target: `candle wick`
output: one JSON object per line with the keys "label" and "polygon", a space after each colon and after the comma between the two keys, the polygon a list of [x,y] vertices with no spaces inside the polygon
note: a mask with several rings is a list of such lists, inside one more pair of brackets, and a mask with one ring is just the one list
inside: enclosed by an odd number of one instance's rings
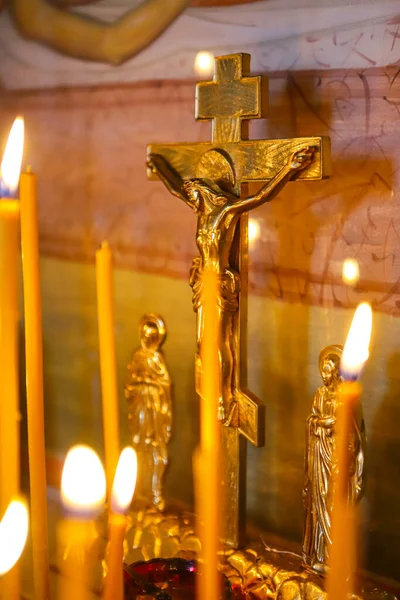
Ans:
{"label": "candle wick", "polygon": [[101,245],[101,248],[107,250],[109,249],[109,244],[107,240],[104,240]]}
{"label": "candle wick", "polygon": [[30,165],[29,164],[26,168],[26,173],[31,174],[32,172],[32,166]]}

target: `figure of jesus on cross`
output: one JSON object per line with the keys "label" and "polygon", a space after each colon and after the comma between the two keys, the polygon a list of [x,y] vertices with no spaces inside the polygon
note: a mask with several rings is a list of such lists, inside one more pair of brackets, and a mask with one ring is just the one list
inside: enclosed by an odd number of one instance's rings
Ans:
{"label": "figure of jesus on cross", "polygon": [[[195,179],[184,182],[161,155],[150,154],[148,165],[152,170],[163,181],[170,192],[185,202],[197,215],[197,230],[196,241],[200,256],[194,259],[191,274],[190,281],[193,291],[193,306],[198,315],[197,342],[200,349],[203,329],[202,292],[202,275],[206,269],[212,269],[219,277],[219,296],[218,300],[220,329],[220,362],[222,387],[218,410],[218,419],[226,424],[232,423],[237,404],[235,399],[233,374],[234,360],[233,318],[239,306],[240,279],[230,260],[236,228],[240,215],[273,199],[292,177],[311,163],[314,147],[304,146],[293,154],[273,179],[266,183],[256,195],[241,199],[234,194],[235,178],[233,170],[227,158],[219,150],[211,150],[201,157],[203,164],[208,162],[218,166],[213,180],[205,179]],[[201,374],[200,352],[197,356],[197,374]]]}
{"label": "figure of jesus on cross", "polygon": [[[260,401],[246,390],[245,335],[243,321],[246,296],[247,266],[243,261],[247,257],[245,233],[247,229],[246,213],[251,210],[273,199],[289,181],[295,178],[320,179],[326,175],[326,156],[329,151],[327,138],[316,137],[285,140],[242,140],[244,120],[262,116],[261,77],[243,77],[249,69],[249,56],[239,54],[216,58],[214,81],[198,83],[196,98],[196,118],[200,120],[213,119],[213,139],[211,144],[151,145],[148,150],[148,162],[149,174],[158,176],[170,192],[185,202],[197,214],[197,228],[196,241],[200,256],[194,259],[190,277],[193,294],[193,303],[197,316],[196,388],[200,392],[202,374],[201,349],[204,326],[202,283],[204,271],[211,268],[217,275],[219,287],[218,293],[219,365],[221,376],[221,391],[218,407],[218,418],[222,424],[222,473],[224,496],[223,502],[230,515],[222,521],[222,536],[224,541],[233,546],[239,545],[243,526],[244,490],[240,485],[245,452],[241,434],[256,445],[262,445],[263,421]],[[267,181],[256,195],[241,197],[241,183],[254,180]]]}

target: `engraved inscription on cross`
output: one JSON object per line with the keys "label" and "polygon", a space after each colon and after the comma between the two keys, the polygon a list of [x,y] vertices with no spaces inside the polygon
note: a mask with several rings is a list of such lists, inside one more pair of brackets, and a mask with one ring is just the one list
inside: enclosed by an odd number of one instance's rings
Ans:
{"label": "engraved inscription on cross", "polygon": [[[296,174],[295,180],[318,180],[329,175],[330,151],[329,137],[316,137],[269,140],[246,140],[248,119],[265,117],[262,93],[265,89],[265,79],[250,76],[250,56],[245,54],[216,57],[213,82],[198,82],[196,89],[196,120],[212,120],[212,142],[173,144],[153,144],[148,147],[148,155],[161,155],[181,180],[191,180],[201,177],[213,178],[212,170],[205,175],[201,157],[211,150],[218,150],[228,156],[235,174],[237,196],[240,196],[242,184],[255,181],[265,182],[273,178],[288,161],[293,152],[306,146],[314,148],[313,160],[310,165]],[[243,214],[238,221],[230,257],[230,266],[240,274],[239,308],[233,320],[232,343],[234,359],[233,364],[231,410],[227,423],[221,427],[222,520],[221,527],[223,541],[232,546],[238,546],[241,542],[245,526],[246,460],[246,439],[257,446],[262,446],[264,435],[264,414],[262,402],[247,390],[247,219],[247,214]],[[147,175],[152,179],[156,177],[150,169]]]}

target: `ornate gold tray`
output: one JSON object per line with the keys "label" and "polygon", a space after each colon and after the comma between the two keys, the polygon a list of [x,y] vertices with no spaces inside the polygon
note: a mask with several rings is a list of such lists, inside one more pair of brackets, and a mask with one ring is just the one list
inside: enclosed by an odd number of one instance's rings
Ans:
{"label": "ornate gold tray", "polygon": [[[244,548],[236,550],[226,547],[221,550],[220,559],[220,570],[234,586],[241,586],[246,598],[253,600],[277,599],[282,600],[325,600],[324,578],[303,568],[300,555],[281,547],[273,548],[266,543],[264,536],[255,537]],[[142,560],[149,561],[155,558],[171,558],[178,557],[192,560],[197,558],[200,548],[200,542],[195,530],[194,515],[181,509],[174,507],[162,514],[155,509],[143,507],[131,513],[125,544],[125,563],[132,564]],[[358,594],[353,596],[353,600],[361,598],[389,600],[396,598],[391,594],[378,588],[368,581],[359,581]]]}

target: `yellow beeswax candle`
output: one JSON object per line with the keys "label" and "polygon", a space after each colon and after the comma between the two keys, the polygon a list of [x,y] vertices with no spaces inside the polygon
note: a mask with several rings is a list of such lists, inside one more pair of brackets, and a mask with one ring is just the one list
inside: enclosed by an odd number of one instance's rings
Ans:
{"label": "yellow beeswax candle", "polygon": [[349,502],[348,494],[350,461],[349,450],[349,444],[351,436],[354,431],[354,423],[362,389],[358,382],[344,382],[341,388],[337,413],[336,463],[338,471],[334,483],[334,495],[332,511],[332,543],[329,560],[329,571],[327,581],[328,598],[336,600],[346,600],[353,590],[353,574],[351,568],[354,563],[353,553],[356,546],[355,539],[355,506]]}
{"label": "yellow beeswax candle", "polygon": [[[217,600],[220,596],[220,580],[217,565],[217,554],[219,549],[220,521],[220,426],[218,420],[218,402],[220,391],[220,373],[218,353],[218,287],[217,274],[211,269],[204,272],[203,278],[204,318],[204,330],[200,350],[200,354],[203,374],[202,381],[200,407],[200,450],[196,460],[196,474],[198,481],[197,486],[196,511],[200,523],[199,532],[202,549],[203,571],[202,576],[198,578],[198,597],[210,600]],[[201,493],[198,492],[201,484]]]}
{"label": "yellow beeswax candle", "polygon": [[99,338],[102,395],[104,440],[105,452],[105,460],[108,496],[110,497],[111,487],[119,456],[119,432],[118,399],[116,367],[116,356],[114,326],[114,307],[112,269],[112,254],[107,242],[103,242],[102,247],[96,253],[96,270]]}
{"label": "yellow beeswax candle", "polygon": [[57,540],[59,556],[60,582],[60,600],[89,600],[92,596],[93,546],[98,536],[94,520],[104,507],[106,488],[106,481],[103,467],[96,453],[90,448],[86,446],[76,446],[70,450],[66,458],[62,474],[61,491],[63,506],[67,516],[57,527]]}
{"label": "yellow beeswax candle", "polygon": [[109,542],[107,562],[107,572],[103,600],[123,600],[123,545],[127,522],[126,514],[132,501],[133,496],[136,483],[137,471],[137,459],[136,454],[133,448],[127,447],[122,452],[118,464],[113,484],[111,498],[111,511],[109,519]]}
{"label": "yellow beeswax candle", "polygon": [[0,455],[1,475],[1,514],[5,510],[12,498],[19,494],[20,442],[20,432],[19,396],[18,379],[18,321],[19,317],[18,302],[19,265],[20,256],[19,219],[20,213],[18,200],[0,200],[0,382],[0,429],[1,451]]}
{"label": "yellow beeswax candle", "polygon": [[[18,297],[20,246],[20,210],[18,201],[5,198],[0,200],[0,383],[0,438],[1,442],[0,463],[0,515],[2,515],[13,498],[19,495],[20,481],[20,423],[18,373],[18,330],[19,310]],[[14,121],[1,165],[1,185],[3,193],[15,194],[18,187],[23,148],[23,136],[24,128],[22,119],[18,118]],[[19,572],[17,564],[4,577],[2,583],[3,596],[9,599],[19,598]]]}
{"label": "yellow beeswax candle", "polygon": [[29,171],[21,175],[20,184],[21,233],[24,300],[25,340],[26,374],[27,412],[30,489],[32,551],[35,600],[47,600],[49,596],[49,572],[46,476],[43,385],[42,309],[41,304],[38,230],[38,213],[35,175]]}
{"label": "yellow beeswax candle", "polygon": [[[18,321],[19,317],[18,302],[19,267],[20,249],[19,226],[19,202],[12,200],[0,200],[0,382],[0,438],[1,442],[0,463],[0,515],[3,515],[7,506],[14,497],[19,494],[20,486],[20,424],[19,401],[18,368]],[[12,600],[20,597],[19,568],[16,564],[5,576],[2,583],[3,596]]]}
{"label": "yellow beeswax candle", "polygon": [[333,484],[332,529],[332,542],[329,558],[329,567],[326,587],[329,600],[347,600],[349,594],[353,593],[353,580],[355,563],[356,533],[355,508],[349,498],[350,448],[351,437],[354,433],[354,425],[361,396],[362,389],[359,383],[355,380],[360,373],[369,355],[369,346],[372,324],[372,314],[370,305],[363,303],[358,306],[353,319],[342,355],[341,364],[341,374],[344,380],[340,390],[336,424],[336,451],[335,462],[336,466]]}

